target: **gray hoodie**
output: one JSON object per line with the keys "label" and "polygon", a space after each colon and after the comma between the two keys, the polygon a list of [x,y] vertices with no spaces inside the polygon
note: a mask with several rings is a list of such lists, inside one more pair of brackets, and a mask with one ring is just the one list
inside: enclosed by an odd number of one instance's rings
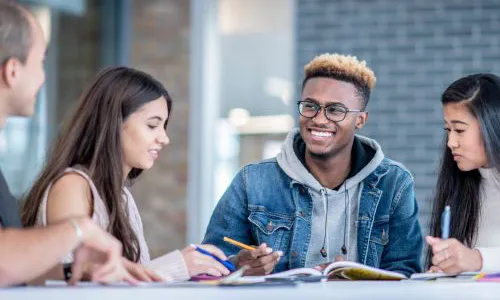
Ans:
{"label": "gray hoodie", "polygon": [[[377,141],[356,134],[355,141],[356,148],[368,149],[370,153],[367,157],[368,161],[363,165],[353,168],[354,174],[349,174],[348,179],[336,190],[324,188],[303,164],[304,158],[299,158],[296,147],[294,149],[294,143],[303,141],[300,136],[299,130],[295,129],[289,133],[282,147],[281,151],[277,156],[277,162],[283,171],[294,180],[306,186],[312,199],[313,204],[311,236],[305,263],[305,267],[312,267],[322,263],[333,261],[337,255],[342,255],[348,261],[358,261],[357,238],[357,223],[360,198],[364,179],[377,168],[385,157]],[[323,246],[327,253],[327,257],[323,257],[320,252]],[[348,254],[343,255],[341,249],[345,245]]]}

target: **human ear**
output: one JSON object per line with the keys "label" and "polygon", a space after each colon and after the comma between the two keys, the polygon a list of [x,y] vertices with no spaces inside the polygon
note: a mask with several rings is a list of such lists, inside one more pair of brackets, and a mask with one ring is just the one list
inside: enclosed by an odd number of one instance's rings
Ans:
{"label": "human ear", "polygon": [[356,118],[356,123],[355,125],[356,129],[361,129],[367,121],[368,119],[368,112],[362,112],[358,114]]}
{"label": "human ear", "polygon": [[7,87],[14,87],[19,79],[21,63],[18,59],[12,57],[5,60],[5,62],[1,65],[0,72],[0,76],[2,80]]}

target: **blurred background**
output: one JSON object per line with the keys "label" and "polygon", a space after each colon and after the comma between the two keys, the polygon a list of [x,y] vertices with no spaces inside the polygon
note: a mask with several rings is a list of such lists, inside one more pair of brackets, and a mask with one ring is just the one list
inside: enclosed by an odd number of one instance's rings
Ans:
{"label": "blurred background", "polygon": [[237,171],[246,164],[277,155],[287,133],[297,123],[296,102],[299,98],[303,66],[316,55],[327,51],[355,55],[367,62],[377,75],[377,83],[368,106],[369,122],[360,133],[376,139],[382,146],[386,155],[405,164],[414,175],[423,228],[426,232],[440,149],[444,138],[440,95],[446,86],[463,75],[476,72],[500,73],[500,1],[495,0],[137,0],[26,0],[20,2],[28,6],[42,23],[50,43],[46,62],[47,80],[39,95],[36,115],[31,119],[12,118],[0,136],[0,164],[13,193],[19,197],[26,192],[43,163],[52,141],[60,129],[66,115],[74,108],[80,94],[98,70],[110,65],[128,65],[148,72],[164,83],[175,101],[168,130],[171,141],[151,171],[145,173],[132,189],[143,219],[147,241],[154,256],[201,241],[213,208]]}

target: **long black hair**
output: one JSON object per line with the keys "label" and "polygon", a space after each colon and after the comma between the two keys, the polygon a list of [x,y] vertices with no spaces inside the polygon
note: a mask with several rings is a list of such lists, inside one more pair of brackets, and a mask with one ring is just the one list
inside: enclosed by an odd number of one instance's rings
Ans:
{"label": "long black hair", "polygon": [[[468,247],[473,247],[476,242],[482,204],[480,194],[481,175],[477,169],[469,171],[461,171],[454,160],[451,151],[447,146],[447,137],[445,137],[440,169],[434,199],[434,203],[430,227],[430,234],[437,237],[441,236],[440,216],[446,205],[450,205],[451,211],[450,237],[455,238]],[[453,103],[463,103],[478,120],[484,148],[486,152],[489,167],[494,167],[500,172],[500,121],[500,77],[492,74],[474,74],[459,79],[450,85],[443,94],[441,99],[442,105]],[[427,264],[430,265],[430,251],[427,257]]]}

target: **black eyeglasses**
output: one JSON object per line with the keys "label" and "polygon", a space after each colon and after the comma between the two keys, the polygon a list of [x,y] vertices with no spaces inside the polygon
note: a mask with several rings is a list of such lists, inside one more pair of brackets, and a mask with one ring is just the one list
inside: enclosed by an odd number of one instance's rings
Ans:
{"label": "black eyeglasses", "polygon": [[304,100],[306,101],[297,101],[299,114],[307,118],[312,118],[316,117],[318,113],[322,108],[324,109],[325,117],[329,120],[333,122],[339,122],[345,119],[348,112],[363,112],[363,110],[355,109],[350,109],[340,104],[334,103],[327,105],[321,105],[310,101]]}

